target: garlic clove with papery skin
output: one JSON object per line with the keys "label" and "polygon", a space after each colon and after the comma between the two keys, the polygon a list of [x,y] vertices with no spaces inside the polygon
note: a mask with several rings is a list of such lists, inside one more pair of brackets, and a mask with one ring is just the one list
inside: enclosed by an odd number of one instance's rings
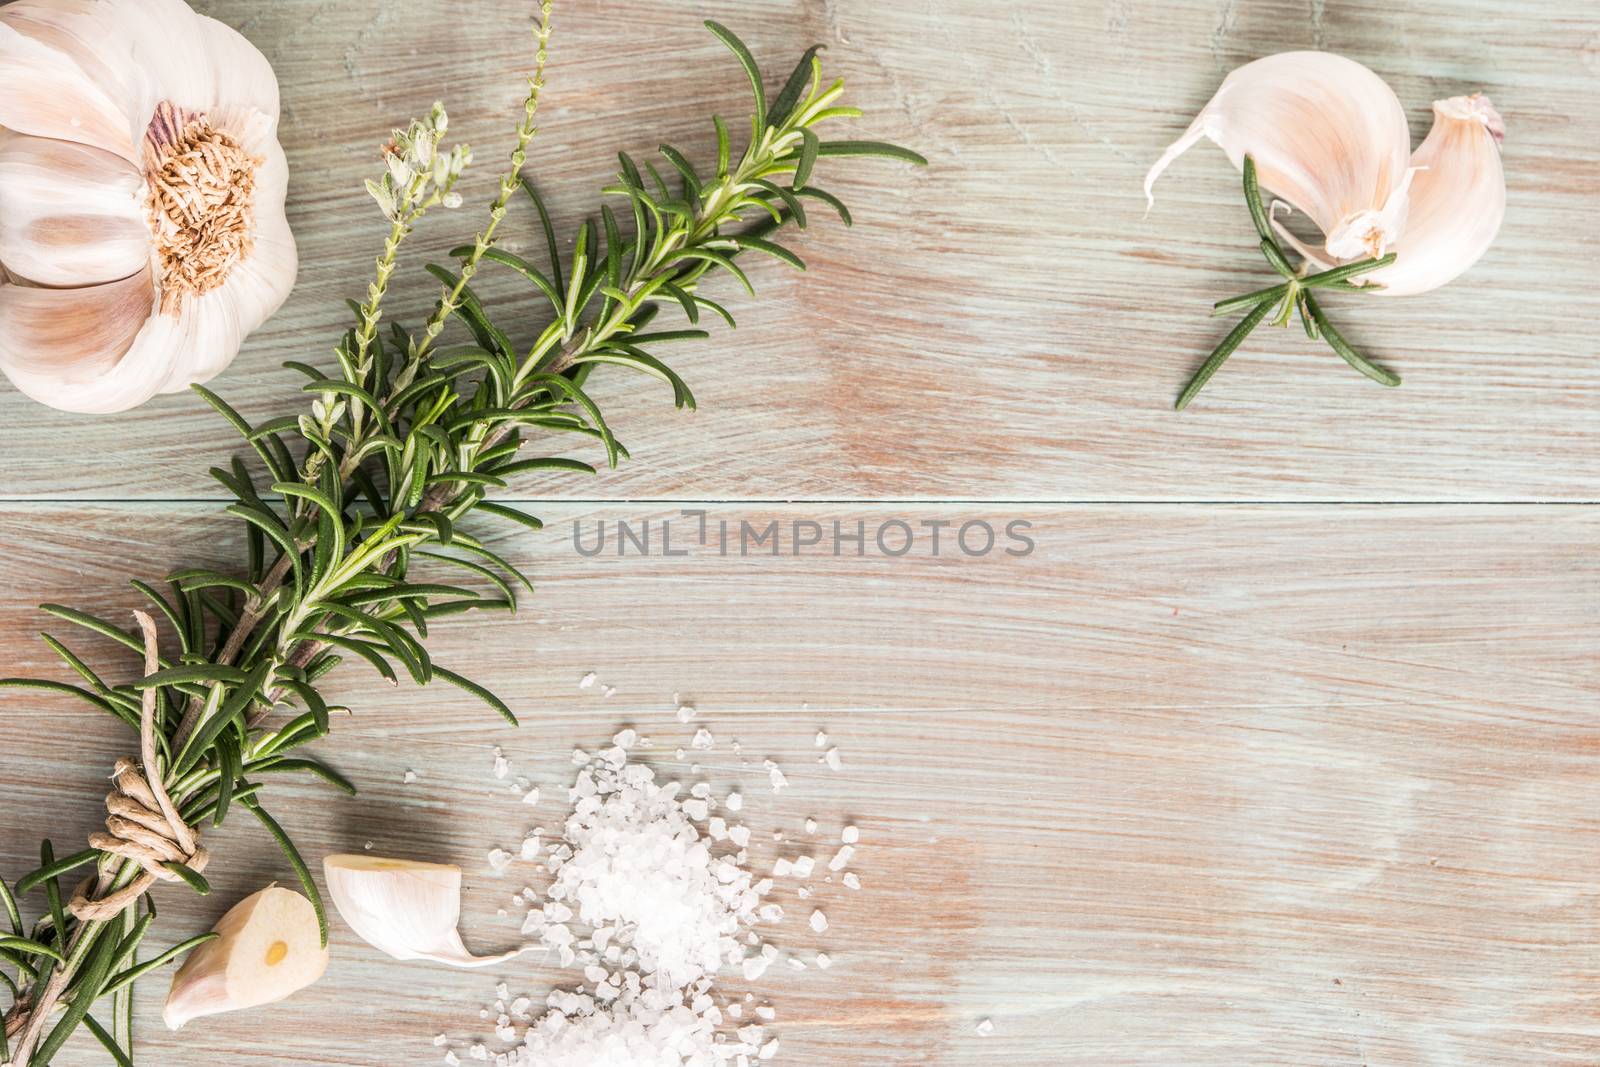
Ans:
{"label": "garlic clove with papery skin", "polygon": [[486,967],[506,961],[535,946],[530,945],[489,957],[475,957],[466,949],[459,934],[461,870],[458,866],[349,854],[327,856],[323,865],[329,892],[342,918],[367,942],[397,960],[428,960],[462,968]]}
{"label": "garlic clove with papery skin", "polygon": [[176,1030],[195,1018],[275,1003],[317,981],[328,967],[329,951],[322,943],[317,913],[309,900],[297,892],[274,886],[247,897],[223,916],[213,929],[220,936],[195,948],[175,976],[162,1014],[168,1028]]}
{"label": "garlic clove with papery skin", "polygon": [[1390,87],[1364,65],[1328,52],[1302,51],[1267,56],[1232,71],[1179,140],[1172,144],[1146,175],[1144,189],[1151,205],[1155,180],[1180,155],[1204,136],[1220,146],[1238,169],[1247,154],[1255,160],[1261,186],[1308,216],[1323,234],[1327,256],[1336,259],[1382,256],[1406,227],[1411,177],[1409,133],[1404,111]]}
{"label": "garlic clove with papery skin", "polygon": [[[284,215],[288,168],[277,138],[279,100],[276,80],[266,59],[233,29],[192,11],[182,0],[17,0],[0,6],[0,154],[0,320],[21,320],[26,330],[0,330],[0,370],[24,393],[53,407],[82,412],[115,412],[209,379],[232,361],[245,337],[280,307],[296,279],[296,249]],[[97,325],[73,345],[70,317],[87,310]],[[46,297],[16,290],[43,286],[82,291],[73,297]],[[132,278],[142,277],[148,300],[131,299]]]}
{"label": "garlic clove with papery skin", "polygon": [[1437,101],[1433,103],[1434,125],[1411,159],[1417,173],[1412,187],[1410,217],[1404,234],[1395,248],[1399,258],[1390,266],[1354,281],[1381,284],[1380,296],[1412,295],[1429,291],[1453,280],[1479,261],[1497,237],[1506,211],[1506,188],[1500,149],[1505,133],[1504,123],[1487,96],[1476,94]]}

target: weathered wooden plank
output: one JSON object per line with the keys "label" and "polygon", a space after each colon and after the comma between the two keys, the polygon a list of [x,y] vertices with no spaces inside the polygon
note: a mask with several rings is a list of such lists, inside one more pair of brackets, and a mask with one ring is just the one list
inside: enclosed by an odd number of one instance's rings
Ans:
{"label": "weathered wooden plank", "polygon": [[[824,172],[861,211],[853,234],[824,223],[796,246],[812,266],[802,277],[775,263],[757,268],[763,303],[732,299],[743,326],[679,356],[704,408],[694,418],[674,414],[657,388],[612,379],[598,384],[642,461],[591,485],[553,484],[549,493],[575,497],[1376,500],[1594,500],[1600,490],[1599,368],[1589,325],[1600,312],[1591,235],[1599,228],[1596,21],[1588,3],[1216,3],[908,3],[721,3],[671,10],[636,0],[560,9],[547,107],[533,171],[569,228],[595,204],[617,146],[648,153],[663,138],[703,154],[712,143],[707,113],[741,114],[742,77],[697,23],[708,14],[738,27],[777,77],[802,45],[818,39],[868,115],[863,133],[913,143],[934,160],[926,173],[874,162]],[[1506,115],[1510,208],[1500,244],[1462,281],[1424,298],[1337,302],[1348,334],[1407,378],[1403,389],[1385,393],[1297,334],[1254,338],[1187,415],[1170,413],[1171,398],[1224,327],[1204,317],[1209,303],[1261,278],[1231,169],[1207,147],[1173,169],[1149,218],[1138,188],[1144,169],[1233,65],[1271,51],[1315,45],[1370,63],[1395,86],[1422,135],[1430,98],[1484,87]],[[384,132],[442,95],[482,161],[471,191],[482,196],[504,143],[526,58],[521,2],[200,0],[199,7],[243,29],[273,60],[281,77],[303,277],[294,297],[217,386],[254,419],[292,411],[299,382],[276,365],[285,358],[324,360],[380,223],[360,188]],[[11,497],[210,497],[204,468],[228,446],[228,430],[191,398],[167,398],[124,418],[96,421],[53,414],[0,390],[0,495]],[[412,264],[442,253],[473,224],[469,211],[428,228]],[[484,290],[510,316],[519,297],[504,278]],[[395,310],[415,321],[430,293],[416,285]]]}
{"label": "weathered wooden plank", "polygon": [[[528,817],[489,775],[490,746],[500,744],[547,794],[536,819],[553,825],[568,751],[631,723],[651,735],[664,761],[689,730],[670,716],[674,689],[695,702],[719,741],[706,773],[748,786],[754,824],[803,841],[802,819],[862,826],[861,894],[820,886],[835,968],[774,978],[786,1062],[855,1064],[1110,1064],[1589,1063],[1600,1043],[1592,1009],[1596,933],[1600,933],[1596,639],[1600,629],[1600,519],[1592,509],[1539,507],[1024,507],[807,505],[770,509],[711,503],[708,547],[673,527],[686,556],[661,556],[660,520],[688,523],[677,509],[552,504],[545,535],[505,534],[496,545],[530,566],[541,587],[514,621],[444,624],[430,645],[440,659],[509,696],[525,721],[515,732],[456,690],[395,691],[348,667],[333,688],[357,710],[323,752],[364,790],[348,802],[308,786],[273,782],[277,810],[310,855],[362,847],[462,862],[469,872],[467,929],[481,947],[514,941],[515,921],[494,915],[523,880],[488,876],[484,854],[528,829]],[[148,1063],[429,1063],[433,1033],[488,1036],[473,1015],[496,979],[381,961],[337,924],[334,967],[315,992],[266,1011],[195,1024],[178,1039],[159,1029],[156,991],[141,999],[140,1030]],[[240,546],[208,507],[10,505],[0,508],[0,641],[8,673],[52,672],[30,603],[55,599],[116,615],[135,604],[123,582],[181,563],[230,564]],[[70,843],[91,828],[106,768],[128,741],[65,703],[0,700],[0,871],[23,869],[43,829]],[[1031,521],[1029,556],[940,554],[832,556],[830,543],[789,554],[792,523],[895,521]],[[232,823],[215,837],[214,896],[161,893],[165,935],[200,929],[240,894],[289,874],[256,828]],[[580,555],[569,540],[576,519],[588,546],[597,520],[653,521],[652,556]],[[781,554],[720,555],[719,520],[782,523]],[[534,960],[502,972],[517,991],[538,994],[563,976]],[[776,805],[759,783],[767,756],[789,768],[795,787]],[[810,737],[820,727],[842,748],[843,773],[818,769]],[[805,952],[814,941],[791,920],[783,944]],[[61,1064],[99,1063],[97,1051],[78,1045]],[[591,670],[617,693],[576,685]],[[996,1020],[993,1038],[972,1033],[983,1016]]]}

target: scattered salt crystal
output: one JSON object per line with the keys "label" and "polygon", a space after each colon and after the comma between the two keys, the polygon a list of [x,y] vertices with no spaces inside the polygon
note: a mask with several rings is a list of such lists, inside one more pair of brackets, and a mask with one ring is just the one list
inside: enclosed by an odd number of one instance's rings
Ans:
{"label": "scattered salt crystal", "polygon": [[[756,878],[745,867],[752,830],[711,812],[738,813],[744,804],[739,792],[720,799],[708,783],[660,780],[649,766],[629,760],[629,750],[647,744],[631,727],[614,734],[611,746],[596,754],[573,749],[572,812],[556,830],[533,829],[520,843],[521,859],[539,863],[550,876],[543,892],[525,889],[514,899],[527,909],[522,930],[565,967],[581,969],[584,985],[552,991],[538,1010],[528,996],[512,999],[501,983],[493,1033],[509,1050],[492,1055],[480,1040],[467,1053],[496,1067],[617,1067],[649,1063],[654,1067],[745,1067],[777,1056],[779,1042],[766,1028],[777,1016],[770,1004],[748,1010],[736,1002],[719,1007],[715,976],[728,967],[754,982],[781,959],[793,970],[805,971],[809,962],[761,941],[754,924],[782,922],[783,907],[763,900],[775,887],[771,877]],[[808,878],[821,861],[806,855],[775,860],[772,875]],[[775,792],[789,785],[777,763],[763,762]],[[491,850],[490,865],[500,872],[513,861],[509,852]],[[712,748],[716,740],[702,727],[691,744],[699,751]],[[829,930],[824,912],[814,908],[808,921],[817,934]],[[538,790],[519,779],[525,803],[536,803]],[[675,699],[683,722],[694,718],[693,708]],[[825,953],[812,957],[819,971],[832,965]],[[816,834],[818,819],[805,818],[806,834]],[[799,896],[810,897],[812,886],[799,885]],[[837,768],[837,751],[824,758]]]}
{"label": "scattered salt crystal", "polygon": [[363,846],[364,850],[371,851],[374,846],[372,841],[366,841]]}
{"label": "scattered salt crystal", "polygon": [[507,777],[510,769],[510,763],[504,756],[501,749],[496,746],[494,753],[493,774],[496,779],[503,779]]}
{"label": "scattered salt crystal", "polygon": [[994,1025],[990,1019],[986,1018],[979,1022],[975,1028],[977,1034],[981,1036],[990,1036],[994,1031]]}
{"label": "scattered salt crystal", "polygon": [[850,889],[855,890],[859,889],[861,884],[857,875],[852,872],[848,872],[843,875],[842,881],[845,886]]}
{"label": "scattered salt crystal", "polygon": [[606,686],[603,690],[603,697],[608,698],[614,696],[617,690],[614,686]]}
{"label": "scattered salt crystal", "polygon": [[450,1067],[458,1067],[460,1060],[454,1051],[446,1050],[443,1062]]}
{"label": "scattered salt crystal", "polygon": [[579,682],[579,689],[587,689],[592,687],[597,681],[597,676],[595,672],[591,671],[582,676]]}
{"label": "scattered salt crystal", "polygon": [[683,723],[687,723],[693,719],[696,714],[696,710],[694,706],[686,704],[680,704],[677,709],[676,715],[679,722]]}
{"label": "scattered salt crystal", "polygon": [[811,889],[807,886],[802,885],[796,889],[798,898],[807,899],[811,896]]}
{"label": "scattered salt crystal", "polygon": [[418,779],[417,772],[408,768],[403,775],[403,782],[406,784],[410,784],[415,783]]}
{"label": "scattered salt crystal", "polygon": [[527,790],[522,796],[521,803],[532,806],[538,804],[540,797],[540,791],[536,786]]}
{"label": "scattered salt crystal", "polygon": [[838,771],[842,769],[842,760],[836,747],[828,750],[825,754],[825,761],[827,766],[834,771]]}
{"label": "scattered salt crystal", "polygon": [[842,870],[853,858],[855,850],[852,845],[842,845],[828,864],[829,870],[836,871]]}
{"label": "scattered salt crystal", "polygon": [[822,748],[827,745],[828,736],[825,732],[819,730],[815,737],[814,745],[818,748]]}
{"label": "scattered salt crystal", "polygon": [[841,840],[847,844],[856,844],[859,840],[859,831],[857,827],[853,825],[849,825],[844,827],[841,833]]}
{"label": "scattered salt crystal", "polygon": [[448,1043],[448,1038],[446,1034],[440,1032],[433,1040],[434,1047],[442,1047]]}

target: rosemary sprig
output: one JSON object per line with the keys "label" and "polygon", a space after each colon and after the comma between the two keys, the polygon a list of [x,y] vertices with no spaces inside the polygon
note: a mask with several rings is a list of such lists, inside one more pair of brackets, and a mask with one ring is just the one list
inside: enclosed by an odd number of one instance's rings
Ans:
{"label": "rosemary sprig", "polygon": [[[513,710],[484,686],[435,663],[424,645],[431,620],[468,611],[513,609],[528,578],[473,532],[478,515],[539,529],[539,519],[485,498],[520,474],[594,472],[582,459],[524,452],[554,434],[598,443],[611,466],[628,454],[583,385],[598,366],[621,366],[665,382],[680,408],[695,404],[688,386],[654,350],[709,335],[699,325],[707,312],[733,326],[733,314],[702,291],[707,279],[725,273],[753,292],[742,257],[756,251],[803,270],[801,258],[772,239],[784,227],[806,227],[808,200],[853,221],[843,202],[811,182],[819,159],[873,154],[924,164],[915,152],[879,142],[824,140],[818,129],[861,114],[839,103],[843,82],[823,82],[817,48],[810,49],[772,99],[749,51],[729,29],[707,22],[743,66],[755,98],[748,144],[736,154],[725,122],[715,117],[719,158],[704,174],[670,144],[660,148],[667,170],[622,155],[610,205],[580,227],[568,258],[537,188],[522,175],[543,89],[551,4],[544,0],[535,23],[536,60],[513,150],[482,231],[445,266],[427,267],[441,285],[435,309],[419,332],[381,328],[384,303],[408,237],[429,210],[459,202],[452,188],[471,158],[465,146],[442,147],[448,123],[442,107],[400,132],[386,151],[387,173],[367,186],[390,224],[372,282],[337,347],[333,372],[291,362],[309,378],[310,412],[252,426],[215,393],[195,388],[246,440],[255,457],[211,471],[234,499],[225,510],[245,524],[249,561],[239,574],[189,568],[169,575],[164,587],[133,583],[164,620],[174,654],[152,654],[155,670],[132,684],[110,685],[62,640],[44,638],[84,684],[4,678],[0,686],[69,693],[138,731],[143,700],[153,694],[155,733],[144,773],[158,777],[187,826],[220,825],[233,807],[244,806],[272,832],[320,913],[318,890],[290,837],[262,805],[260,782],[270,775],[307,772],[348,793],[355,789],[334,770],[295,751],[329,733],[340,709],[320,695],[319,680],[347,658],[361,660],[393,683],[404,673],[420,685],[440,678],[480,698],[512,723]],[[39,866],[16,886],[45,896],[45,917],[27,931],[11,890],[0,880],[0,979],[13,995],[0,1032],[0,1064],[41,1067],[81,1023],[122,1064],[134,1059],[127,1005],[135,982],[205,940],[197,937],[141,964],[136,953],[156,914],[147,893],[113,919],[77,919],[65,905],[60,877],[93,863],[82,896],[92,902],[134,882],[138,865],[94,848],[57,861],[47,839]],[[524,277],[546,321],[528,345],[513,341],[526,315],[503,325],[472,289],[471,280],[486,263]],[[550,259],[541,266],[498,247],[495,236],[521,190],[539,217]],[[144,642],[110,621],[49,605],[50,614],[146,655]],[[649,330],[662,307],[681,309],[689,328]],[[115,1001],[110,1028],[89,1014],[104,995]],[[206,880],[183,863],[167,870],[203,892]],[[464,323],[471,340],[441,345],[448,323]]]}
{"label": "rosemary sprig", "polygon": [[1326,341],[1346,362],[1366,376],[1388,387],[1399,386],[1400,376],[1371,362],[1354,349],[1327,319],[1312,293],[1316,288],[1371,293],[1382,288],[1377,285],[1356,286],[1349,280],[1392,264],[1398,258],[1394,253],[1309,274],[1306,265],[1296,270],[1274,234],[1260,192],[1255,161],[1246,154],[1243,167],[1243,181],[1246,203],[1259,238],[1262,254],[1283,282],[1213,304],[1212,316],[1248,309],[1248,313],[1217,345],[1177,397],[1175,408],[1183,411],[1254,329],[1271,317],[1273,326],[1288,327],[1297,311],[1309,339]]}

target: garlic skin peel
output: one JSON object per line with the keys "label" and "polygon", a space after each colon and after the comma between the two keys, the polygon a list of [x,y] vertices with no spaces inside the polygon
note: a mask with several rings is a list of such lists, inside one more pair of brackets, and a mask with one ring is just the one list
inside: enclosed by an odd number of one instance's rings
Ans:
{"label": "garlic skin peel", "polygon": [[274,886],[247,897],[223,916],[213,929],[220,936],[195,948],[175,976],[162,1014],[167,1027],[176,1031],[195,1018],[274,1003],[315,982],[327,970],[329,950],[323,945],[316,911],[309,900],[297,892]]}
{"label": "garlic skin peel", "polygon": [[458,866],[341,853],[324,859],[324,872],[329,892],[341,916],[365,941],[397,960],[428,960],[462,968],[486,967],[511,959],[534,946],[525,946],[496,956],[475,957],[466,950],[458,930],[462,876]]}
{"label": "garlic skin peel", "polygon": [[1173,143],[1146,175],[1144,189],[1151,205],[1155,180],[1180,155],[1204,136],[1220,146],[1238,169],[1247,154],[1255,160],[1261,186],[1307,215],[1324,235],[1327,257],[1336,260],[1382,256],[1406,228],[1411,180],[1409,131],[1403,108],[1389,86],[1366,66],[1330,52],[1300,51],[1267,56],[1232,71],[1179,140]]}
{"label": "garlic skin peel", "polygon": [[214,376],[232,361],[245,337],[279,308],[295,282],[297,251],[284,214],[288,165],[277,139],[279,101],[276,79],[266,59],[238,33],[176,0],[17,0],[0,6],[0,370],[28,396],[62,410],[95,413],[117,412]]}

